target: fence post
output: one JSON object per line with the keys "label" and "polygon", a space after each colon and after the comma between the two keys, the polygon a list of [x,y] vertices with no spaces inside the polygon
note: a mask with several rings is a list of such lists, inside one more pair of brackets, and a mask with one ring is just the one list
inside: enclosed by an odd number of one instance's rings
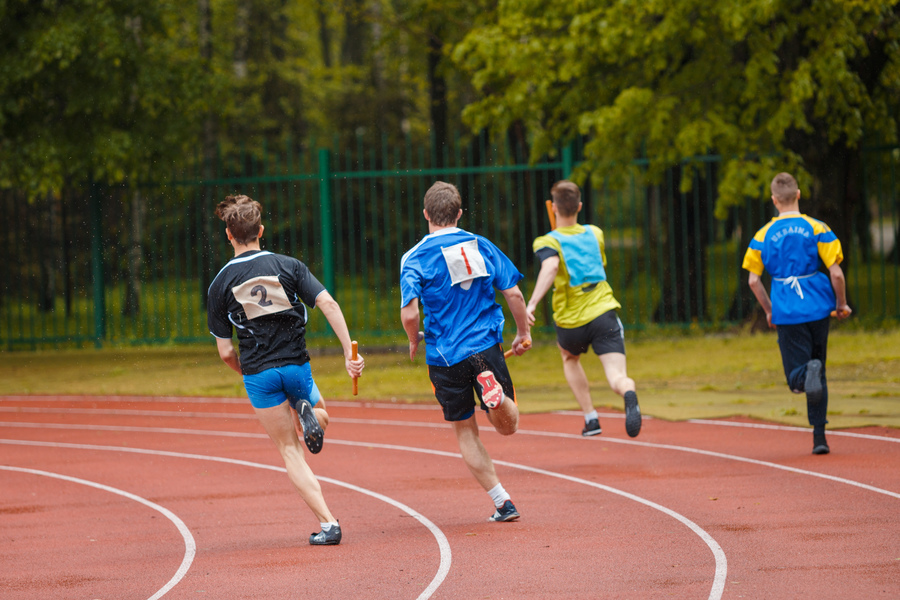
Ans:
{"label": "fence post", "polygon": [[573,145],[571,142],[562,148],[561,156],[562,164],[562,171],[563,179],[568,179],[571,175],[574,169],[574,158]]}
{"label": "fence post", "polygon": [[91,266],[93,285],[94,339],[96,348],[100,348],[106,333],[105,283],[104,281],[102,231],[100,198],[95,184],[90,185],[91,243]]}
{"label": "fence post", "polygon": [[323,267],[323,283],[331,295],[336,296],[333,236],[332,195],[332,184],[330,164],[330,151],[325,148],[319,148],[319,165],[320,192],[319,196],[320,206],[320,225]]}

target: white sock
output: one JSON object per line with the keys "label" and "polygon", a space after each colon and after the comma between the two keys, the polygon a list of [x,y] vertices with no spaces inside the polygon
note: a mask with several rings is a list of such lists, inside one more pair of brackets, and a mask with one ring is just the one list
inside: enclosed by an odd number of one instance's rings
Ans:
{"label": "white sock", "polygon": [[503,484],[498,483],[497,485],[487,492],[491,498],[494,503],[495,507],[499,507],[503,505],[505,501],[511,499],[511,497],[505,490],[502,485]]}
{"label": "white sock", "polygon": [[596,419],[598,419],[598,414],[596,410],[594,410],[589,413],[584,415],[584,419],[586,424],[591,420]]}
{"label": "white sock", "polygon": [[327,523],[320,523],[320,524],[322,531],[326,532],[326,533],[330,531],[332,527],[338,525],[338,523],[331,523],[325,522]]}

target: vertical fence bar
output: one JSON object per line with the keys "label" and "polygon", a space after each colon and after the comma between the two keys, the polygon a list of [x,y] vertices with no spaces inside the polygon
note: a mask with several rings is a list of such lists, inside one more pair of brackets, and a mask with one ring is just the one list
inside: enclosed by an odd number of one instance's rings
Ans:
{"label": "vertical fence bar", "polygon": [[319,175],[320,191],[319,195],[320,211],[320,232],[322,240],[322,252],[324,285],[331,293],[335,293],[335,284],[332,209],[332,177],[330,169],[330,153],[328,149],[322,147],[319,151]]}
{"label": "vertical fence bar", "polygon": [[101,239],[102,226],[101,219],[101,205],[95,184],[91,184],[90,201],[91,229],[91,258],[93,289],[94,321],[94,339],[95,347],[100,348],[105,337],[105,319],[106,315],[105,300],[105,290],[103,268],[103,249]]}

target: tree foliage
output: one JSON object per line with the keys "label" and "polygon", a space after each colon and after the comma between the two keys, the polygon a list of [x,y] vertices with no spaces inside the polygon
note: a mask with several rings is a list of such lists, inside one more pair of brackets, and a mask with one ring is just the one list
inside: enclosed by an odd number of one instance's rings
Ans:
{"label": "tree foliage", "polygon": [[178,4],[165,0],[146,3],[127,3],[104,0],[43,1],[9,0],[0,3],[0,21],[4,33],[0,42],[0,186],[27,190],[31,195],[58,194],[67,180],[101,179],[112,183],[146,175],[155,167],[171,168],[171,158],[185,150],[185,134],[191,131],[191,114],[202,101],[203,77],[179,33]]}
{"label": "tree foliage", "polygon": [[[600,181],[620,180],[635,157],[647,157],[649,177],[658,178],[671,167],[692,156],[718,152],[724,160],[719,187],[719,215],[748,196],[757,197],[776,171],[796,170],[803,186],[813,185],[815,204],[833,213],[842,211],[850,163],[864,139],[897,140],[895,113],[900,92],[900,11],[897,0],[731,0],[711,3],[699,0],[647,0],[640,2],[615,2],[611,0],[504,0],[494,23],[473,29],[454,52],[455,61],[471,75],[483,98],[467,107],[465,116],[475,128],[491,127],[502,131],[518,119],[525,122],[531,135],[533,159],[553,149],[559,141],[587,135],[586,158],[579,175],[594,174]],[[843,179],[829,174],[844,172]]]}

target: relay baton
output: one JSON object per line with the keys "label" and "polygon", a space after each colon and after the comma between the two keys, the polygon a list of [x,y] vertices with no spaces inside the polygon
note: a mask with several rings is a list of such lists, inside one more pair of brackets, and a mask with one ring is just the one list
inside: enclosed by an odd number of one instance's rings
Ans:
{"label": "relay baton", "polygon": [[[508,358],[514,355],[514,350],[511,348],[504,353],[504,358]],[[527,340],[521,344],[524,348],[528,348],[531,346],[531,342]]]}
{"label": "relay baton", "polygon": [[[358,357],[358,341],[351,341],[352,353],[352,360],[356,360]],[[358,378],[353,376],[352,389],[352,393],[354,396],[358,395]]]}
{"label": "relay baton", "polygon": [[839,311],[837,310],[833,310],[835,311],[831,311],[830,316],[835,318],[844,316],[844,312],[843,310]]}
{"label": "relay baton", "polygon": [[556,218],[552,208],[552,200],[547,199],[545,202],[546,207],[551,227],[551,231],[556,229]]}

